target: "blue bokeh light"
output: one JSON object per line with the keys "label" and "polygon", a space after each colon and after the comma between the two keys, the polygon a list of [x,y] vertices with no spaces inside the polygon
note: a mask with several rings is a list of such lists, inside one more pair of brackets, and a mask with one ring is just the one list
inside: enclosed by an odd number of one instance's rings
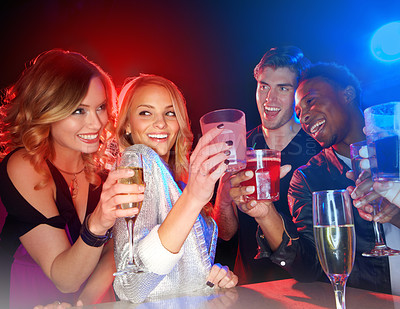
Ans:
{"label": "blue bokeh light", "polygon": [[371,50],[373,54],[378,60],[387,62],[391,62],[400,60],[400,21],[396,21],[387,24],[378,29],[374,34],[371,40]]}

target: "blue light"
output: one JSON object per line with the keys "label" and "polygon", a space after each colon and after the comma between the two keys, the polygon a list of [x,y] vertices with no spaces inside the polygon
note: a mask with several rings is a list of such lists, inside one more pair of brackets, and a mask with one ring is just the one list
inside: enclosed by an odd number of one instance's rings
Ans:
{"label": "blue light", "polygon": [[371,40],[371,50],[373,54],[378,60],[387,62],[391,62],[400,60],[400,21],[392,22],[385,25],[378,29],[374,34]]}

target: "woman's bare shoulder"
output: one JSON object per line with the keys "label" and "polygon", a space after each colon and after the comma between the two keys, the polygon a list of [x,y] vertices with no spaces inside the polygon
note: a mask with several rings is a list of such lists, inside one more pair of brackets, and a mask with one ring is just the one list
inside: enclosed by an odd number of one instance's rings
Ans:
{"label": "woman's bare shoulder", "polygon": [[[7,164],[7,172],[10,179],[14,186],[19,192],[31,205],[44,214],[47,212],[45,205],[54,204],[54,182],[50,180],[50,183],[40,189],[34,188],[39,184],[45,180],[45,175],[36,170],[30,160],[25,149],[21,149],[12,154]],[[47,169],[47,166],[43,167]]]}

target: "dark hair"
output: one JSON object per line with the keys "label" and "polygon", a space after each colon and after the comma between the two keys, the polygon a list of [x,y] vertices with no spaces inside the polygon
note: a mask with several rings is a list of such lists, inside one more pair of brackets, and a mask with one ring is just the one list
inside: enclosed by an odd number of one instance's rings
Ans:
{"label": "dark hair", "polygon": [[351,85],[354,88],[356,96],[354,101],[359,105],[361,100],[361,88],[360,83],[356,76],[350,72],[348,68],[342,65],[339,65],[335,63],[329,63],[319,62],[310,66],[308,69],[304,71],[300,77],[299,83],[310,79],[318,77],[324,80],[336,88],[343,89]]}
{"label": "dark hair", "polygon": [[266,52],[260,61],[254,69],[254,76],[257,80],[259,75],[266,67],[270,67],[274,69],[287,67],[292,71],[297,74],[297,80],[298,80],[303,71],[310,66],[311,63],[309,59],[305,57],[301,49],[297,47],[293,46],[284,46],[280,47],[275,47]]}

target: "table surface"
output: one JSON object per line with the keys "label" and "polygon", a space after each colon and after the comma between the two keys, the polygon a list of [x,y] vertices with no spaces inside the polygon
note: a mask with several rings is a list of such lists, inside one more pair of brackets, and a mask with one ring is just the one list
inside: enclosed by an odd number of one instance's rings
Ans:
{"label": "table surface", "polygon": [[[194,308],[211,308],[215,309],[232,308],[242,308],[246,309],[255,308],[305,308],[309,309],[318,308],[335,308],[335,303],[333,290],[330,284],[321,282],[305,283],[301,283],[293,279],[280,280],[260,283],[240,286],[230,289],[217,289],[209,294],[177,295],[170,296],[160,300],[135,304],[123,301],[79,307],[81,309],[121,309],[136,308],[145,309],[150,308],[154,309],[163,308],[183,308],[187,309]],[[368,309],[400,308],[400,296],[396,296],[347,287],[346,290],[346,305],[348,309],[357,308]]]}

